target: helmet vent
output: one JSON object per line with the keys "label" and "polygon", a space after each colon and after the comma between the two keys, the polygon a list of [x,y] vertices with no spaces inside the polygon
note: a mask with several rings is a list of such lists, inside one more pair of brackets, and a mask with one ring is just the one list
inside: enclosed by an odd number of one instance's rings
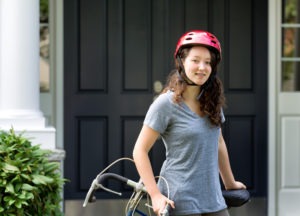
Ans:
{"label": "helmet vent", "polygon": [[192,37],[188,37],[184,40],[192,40],[193,38]]}

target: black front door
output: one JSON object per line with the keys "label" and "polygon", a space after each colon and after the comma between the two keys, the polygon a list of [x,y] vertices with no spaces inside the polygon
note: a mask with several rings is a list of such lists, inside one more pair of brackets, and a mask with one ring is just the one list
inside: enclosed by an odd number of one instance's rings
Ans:
{"label": "black front door", "polygon": [[[65,65],[64,84],[64,129],[66,156],[64,171],[65,175],[70,181],[65,187],[65,199],[83,199],[92,181],[99,172],[116,159],[123,157],[131,157],[132,149],[142,124],[145,113],[167,75],[173,67],[172,57],[178,37],[187,30],[198,29],[208,30],[219,36],[223,49],[223,63],[219,73],[224,83],[228,108],[224,110],[227,120],[223,130],[228,146],[233,170],[237,179],[246,183],[253,194],[259,196],[266,196],[266,137],[267,127],[266,123],[267,95],[266,89],[267,77],[267,27],[267,1],[249,0],[244,1],[232,0],[222,1],[194,0],[64,0],[64,61]],[[157,175],[164,157],[163,146],[159,140],[150,155]],[[122,162],[110,170],[137,179],[134,167],[130,162]],[[116,196],[105,193],[99,193],[98,198],[111,198]],[[127,191],[117,185],[111,185],[119,190]]]}

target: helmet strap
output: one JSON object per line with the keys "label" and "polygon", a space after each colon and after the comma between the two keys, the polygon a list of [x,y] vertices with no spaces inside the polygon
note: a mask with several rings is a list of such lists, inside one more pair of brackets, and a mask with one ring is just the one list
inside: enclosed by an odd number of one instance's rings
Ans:
{"label": "helmet strap", "polygon": [[[177,74],[180,80],[184,82],[188,85],[195,86],[199,86],[188,78],[186,74],[185,70],[180,57],[178,55],[177,57],[177,61],[178,59],[179,66],[184,74],[185,76],[184,78],[179,71],[180,70],[177,70]],[[197,95],[197,100],[200,100],[201,97],[205,91],[212,83],[216,77],[216,73],[214,70],[210,76],[206,83],[202,86],[201,90],[198,96]]]}
{"label": "helmet strap", "polygon": [[197,97],[198,101],[200,99],[203,94],[208,88],[210,86],[211,86],[216,77],[216,73],[215,71],[213,72],[212,73],[209,78],[206,82],[201,89],[200,93]]}
{"label": "helmet strap", "polygon": [[206,89],[202,89],[197,97],[197,100],[201,100],[200,99],[203,94],[205,90]]}

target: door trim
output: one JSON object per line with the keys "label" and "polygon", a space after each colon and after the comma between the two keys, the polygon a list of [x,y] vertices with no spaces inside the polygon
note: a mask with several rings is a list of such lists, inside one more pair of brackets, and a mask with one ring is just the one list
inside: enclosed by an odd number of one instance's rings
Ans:
{"label": "door trim", "polygon": [[276,137],[277,125],[277,115],[276,117],[277,109],[277,100],[276,96],[278,91],[277,78],[276,76],[277,72],[277,57],[278,47],[277,49],[278,42],[277,31],[278,23],[277,18],[278,19],[277,13],[278,9],[278,1],[273,1],[269,0],[269,20],[268,22],[269,26],[269,30],[268,42],[269,40],[268,49],[268,85],[269,85],[268,90],[268,150],[268,208],[268,216],[276,216],[277,208],[276,202],[277,198],[276,175],[277,177],[276,168],[276,154],[277,141]]}

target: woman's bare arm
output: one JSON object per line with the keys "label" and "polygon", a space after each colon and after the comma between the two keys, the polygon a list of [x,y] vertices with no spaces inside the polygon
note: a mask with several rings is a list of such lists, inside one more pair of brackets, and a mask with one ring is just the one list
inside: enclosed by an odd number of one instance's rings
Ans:
{"label": "woman's bare arm", "polygon": [[148,193],[150,196],[152,201],[153,211],[157,214],[162,211],[168,202],[174,209],[174,202],[168,199],[162,195],[157,186],[153,171],[148,154],[150,150],[159,136],[159,133],[148,126],[144,125],[141,130],[136,142],[133,152],[133,156],[137,170],[146,188]]}
{"label": "woman's bare arm", "polygon": [[236,181],[232,172],[231,165],[230,167],[230,162],[226,145],[222,135],[222,133],[221,132],[219,139],[219,154],[219,168],[222,180],[223,180],[224,185],[227,190],[230,189],[246,189],[246,187],[243,183]]}

